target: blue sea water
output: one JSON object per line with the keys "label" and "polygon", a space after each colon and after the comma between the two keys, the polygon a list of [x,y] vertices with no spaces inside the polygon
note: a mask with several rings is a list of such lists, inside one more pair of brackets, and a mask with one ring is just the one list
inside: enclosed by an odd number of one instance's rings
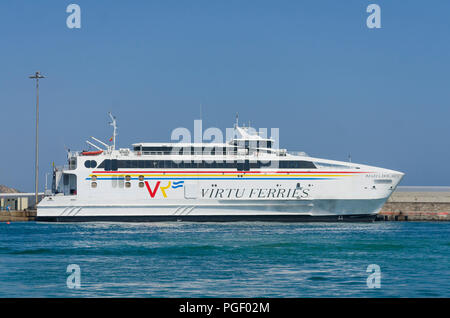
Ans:
{"label": "blue sea water", "polygon": [[[282,224],[276,223],[161,223],[140,224],[120,223],[85,223],[63,224],[25,222],[7,224],[3,221],[0,225],[0,297],[380,297],[450,297],[450,223],[419,223],[407,222]],[[81,289],[67,288],[67,267],[70,263],[79,265],[81,272]],[[367,266],[375,263],[381,268],[381,286],[374,289],[367,287]]]}

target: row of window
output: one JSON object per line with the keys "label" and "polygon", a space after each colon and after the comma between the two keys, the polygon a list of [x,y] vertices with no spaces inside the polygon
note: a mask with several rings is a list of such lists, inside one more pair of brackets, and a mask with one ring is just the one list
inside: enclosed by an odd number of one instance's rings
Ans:
{"label": "row of window", "polygon": [[[123,179],[120,183],[120,179],[119,181],[113,182],[113,188],[119,187],[120,188],[126,187],[124,188],[130,188],[131,186],[131,182],[123,182]],[[95,182],[91,182],[91,187],[93,188],[97,188],[97,182],[93,181]],[[138,185],[141,189],[142,188],[145,186],[144,183],[145,182],[139,182]]]}
{"label": "row of window", "polygon": [[[113,188],[116,188],[117,186],[120,188],[127,187],[125,188],[130,188],[131,186],[131,182],[123,182],[123,179],[119,179],[117,180],[113,180]],[[91,186],[93,188],[97,188],[97,182],[94,181],[97,179],[92,178],[92,179]],[[139,188],[143,188],[145,186],[144,182],[139,182],[138,184]],[[301,187],[300,183],[297,183],[296,187],[297,189],[301,189]],[[143,180],[144,176],[140,176],[138,180]],[[212,187],[217,187],[217,184],[213,184]],[[131,179],[127,179],[125,180],[129,180]],[[277,187],[279,186],[278,184]]]}
{"label": "row of window", "polygon": [[175,149],[172,147],[138,147],[134,147],[134,151],[156,153],[167,154],[187,155],[191,154],[192,155],[200,153],[203,154],[211,154],[209,155],[221,154],[225,155],[230,154],[237,154],[237,147],[225,147],[227,148],[221,147],[178,147]]}
{"label": "row of window", "polygon": [[268,161],[270,162],[258,161],[255,162],[247,160],[241,162],[237,161],[229,162],[208,162],[204,161],[198,162],[176,162],[169,160],[127,160],[105,159],[97,168],[103,168],[108,171],[114,171],[120,169],[131,169],[138,168],[151,169],[174,168],[197,169],[195,168],[203,169],[207,168],[216,169],[235,169],[244,171],[252,169],[258,169],[268,167],[283,169],[315,169],[316,167],[313,162],[301,160],[291,161]]}
{"label": "row of window", "polygon": [[[119,176],[112,180],[114,181],[112,182],[117,181],[123,181],[123,180],[127,181],[131,181],[131,176],[129,175],[124,176],[126,177],[120,176]],[[97,176],[92,174],[91,181],[97,181]],[[144,177],[145,176],[141,175],[138,177],[139,181],[144,181]]]}
{"label": "row of window", "polygon": [[[214,154],[216,153],[223,153],[224,155],[228,152],[236,152],[238,147],[249,148],[271,148],[273,142],[269,141],[235,141],[232,146],[228,145],[224,147],[218,146],[211,146],[195,147],[189,146],[185,147],[177,146],[175,151],[180,154],[194,154],[194,152],[201,152]],[[170,154],[174,151],[174,147],[170,146],[135,146],[133,151],[152,152],[161,152],[166,154]]]}
{"label": "row of window", "polygon": [[237,140],[232,143],[232,144],[238,146],[246,148],[271,148],[272,146],[272,141],[268,140],[261,141],[249,140]]}
{"label": "row of window", "polygon": [[86,168],[96,168],[97,164],[98,163],[94,160],[86,160],[84,164]]}

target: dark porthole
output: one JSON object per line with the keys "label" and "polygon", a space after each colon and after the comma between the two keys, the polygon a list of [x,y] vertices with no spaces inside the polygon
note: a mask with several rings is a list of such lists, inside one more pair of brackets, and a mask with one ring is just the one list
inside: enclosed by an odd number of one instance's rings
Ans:
{"label": "dark porthole", "polygon": [[94,160],[86,160],[84,164],[86,168],[96,168],[97,164],[98,163]]}

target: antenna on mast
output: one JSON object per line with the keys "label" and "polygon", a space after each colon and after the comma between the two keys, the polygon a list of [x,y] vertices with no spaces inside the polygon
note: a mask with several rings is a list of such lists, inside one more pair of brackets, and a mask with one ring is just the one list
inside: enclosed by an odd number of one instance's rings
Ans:
{"label": "antenna on mast", "polygon": [[110,117],[112,121],[112,122],[108,123],[112,126],[113,126],[113,135],[112,137],[113,141],[112,150],[115,150],[116,141],[117,131],[116,117],[111,114],[111,112],[108,112],[108,114]]}
{"label": "antenna on mast", "polygon": [[239,125],[239,117],[238,113],[236,113],[236,118],[235,127],[236,129]]}

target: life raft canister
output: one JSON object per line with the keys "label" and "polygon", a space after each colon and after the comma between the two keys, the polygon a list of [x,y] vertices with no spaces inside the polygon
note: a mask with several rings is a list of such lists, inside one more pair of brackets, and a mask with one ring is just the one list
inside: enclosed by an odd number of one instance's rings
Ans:
{"label": "life raft canister", "polygon": [[104,152],[101,150],[97,151],[84,151],[80,154],[82,155],[89,156],[101,155],[100,154]]}

